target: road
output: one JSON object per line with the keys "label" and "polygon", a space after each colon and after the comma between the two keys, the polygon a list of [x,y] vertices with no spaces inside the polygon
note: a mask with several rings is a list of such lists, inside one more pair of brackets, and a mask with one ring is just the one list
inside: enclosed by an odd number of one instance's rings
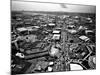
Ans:
{"label": "road", "polygon": [[66,26],[65,22],[64,22],[61,34],[62,40],[62,47],[63,55],[62,55],[64,59],[65,60],[61,62],[64,62],[63,66],[64,64],[63,70],[66,71],[66,70],[69,71],[70,69],[70,65],[71,64],[67,63],[67,60],[69,57],[68,53],[69,55],[68,51],[69,53],[69,45],[67,45],[68,36],[67,32],[68,33],[66,30]]}

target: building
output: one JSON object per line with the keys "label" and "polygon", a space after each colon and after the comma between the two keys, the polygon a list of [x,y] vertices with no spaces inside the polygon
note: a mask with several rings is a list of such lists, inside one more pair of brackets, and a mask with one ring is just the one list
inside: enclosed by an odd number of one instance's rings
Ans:
{"label": "building", "polygon": [[86,41],[90,40],[88,37],[83,35],[83,36],[78,37],[82,40]]}
{"label": "building", "polygon": [[54,44],[51,48],[50,53],[51,56],[55,56],[59,53],[59,49],[55,48]]}
{"label": "building", "polygon": [[51,33],[56,34],[60,34],[60,31],[56,30],[52,30],[54,31]]}
{"label": "building", "polygon": [[60,34],[54,34],[52,38],[54,40],[60,40]]}
{"label": "building", "polygon": [[20,32],[27,31],[27,28],[23,27],[21,28],[17,28],[17,31]]}

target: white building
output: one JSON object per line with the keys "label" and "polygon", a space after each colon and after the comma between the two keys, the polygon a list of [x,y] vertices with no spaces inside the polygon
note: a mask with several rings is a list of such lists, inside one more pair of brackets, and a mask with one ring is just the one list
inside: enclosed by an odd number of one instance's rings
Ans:
{"label": "white building", "polygon": [[78,37],[82,40],[86,41],[90,40],[88,37],[83,35],[83,36]]}
{"label": "white building", "polygon": [[61,32],[57,30],[55,30],[51,33],[55,34],[59,34]]}
{"label": "white building", "polygon": [[17,29],[19,32],[26,31],[28,30],[24,27],[20,28],[17,28]]}
{"label": "white building", "polygon": [[73,70],[83,70],[83,67],[77,64],[70,64],[70,69]]}
{"label": "white building", "polygon": [[55,26],[55,24],[54,23],[50,23],[47,25],[51,26]]}
{"label": "white building", "polygon": [[60,34],[54,34],[52,38],[54,40],[59,40],[60,38]]}

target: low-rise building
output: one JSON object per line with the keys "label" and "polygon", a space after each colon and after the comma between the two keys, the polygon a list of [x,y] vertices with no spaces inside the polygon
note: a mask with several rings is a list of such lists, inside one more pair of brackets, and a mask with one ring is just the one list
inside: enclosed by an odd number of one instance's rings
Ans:
{"label": "low-rise building", "polygon": [[52,38],[54,40],[60,40],[60,34],[54,34]]}
{"label": "low-rise building", "polygon": [[27,31],[27,28],[23,27],[22,28],[18,28],[16,29],[20,32],[25,31]]}
{"label": "low-rise building", "polygon": [[55,26],[55,24],[53,23],[49,23],[48,26]]}
{"label": "low-rise building", "polygon": [[57,30],[53,30],[53,32],[51,33],[55,34],[59,34],[61,32]]}
{"label": "low-rise building", "polygon": [[86,41],[90,40],[88,37],[83,35],[83,36],[78,37],[82,40]]}

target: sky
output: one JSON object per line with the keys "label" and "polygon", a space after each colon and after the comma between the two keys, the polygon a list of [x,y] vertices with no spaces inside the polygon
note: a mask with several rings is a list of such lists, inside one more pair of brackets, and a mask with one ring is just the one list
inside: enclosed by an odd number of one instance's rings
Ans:
{"label": "sky", "polygon": [[43,3],[39,3],[31,2],[24,2],[20,1],[16,0],[18,1],[12,0],[11,5],[12,5],[11,8],[13,11],[23,11],[21,10],[28,11],[42,11],[55,12],[76,12],[81,13],[79,12],[84,13],[95,13],[96,11],[96,7],[94,6],[89,6],[85,5],[87,6],[83,5],[79,5],[65,4],[65,7],[67,8],[64,8],[59,4]]}

